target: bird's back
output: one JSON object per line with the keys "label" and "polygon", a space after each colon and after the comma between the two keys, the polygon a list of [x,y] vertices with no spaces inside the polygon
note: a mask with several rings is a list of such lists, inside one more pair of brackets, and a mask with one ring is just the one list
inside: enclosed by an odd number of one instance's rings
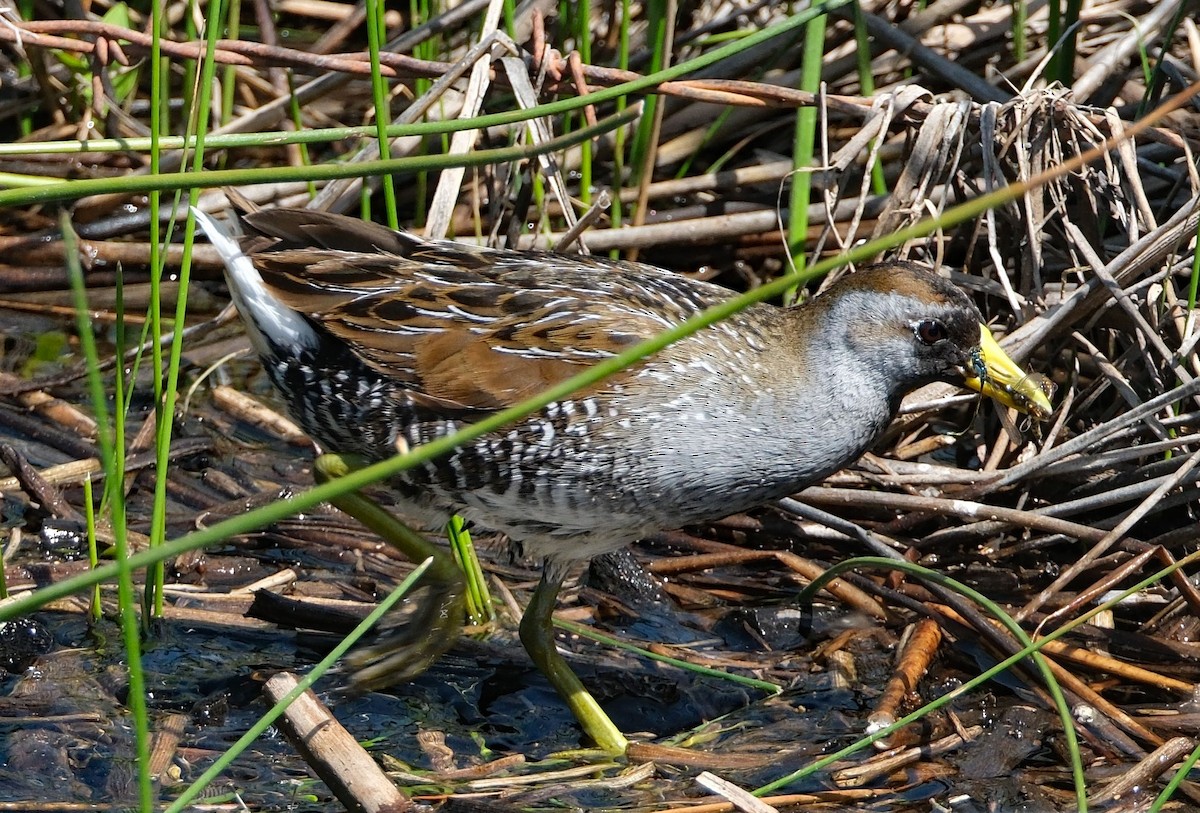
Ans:
{"label": "bird's back", "polygon": [[[535,252],[499,251],[425,240],[350,218],[308,211],[268,210],[247,215],[240,248],[258,273],[257,281],[229,275],[239,308],[266,341],[256,342],[270,376],[303,428],[328,449],[378,459],[437,438],[535,394],[732,296],[725,289],[648,266]],[[576,539],[587,555],[619,546],[650,530],[718,516],[724,504],[736,511],[776,494],[754,472],[763,456],[738,439],[746,420],[755,420],[759,436],[778,415],[748,416],[736,396],[725,391],[770,344],[777,309],[763,305],[746,317],[711,327],[575,396],[555,403],[509,429],[487,436],[403,476],[395,485],[415,507],[437,511],[462,510],[485,525],[527,540],[542,554],[571,550]],[[297,330],[270,335],[280,318],[262,318],[263,302],[298,315],[311,332],[296,341]],[[759,483],[737,500],[736,488],[748,479]]]}

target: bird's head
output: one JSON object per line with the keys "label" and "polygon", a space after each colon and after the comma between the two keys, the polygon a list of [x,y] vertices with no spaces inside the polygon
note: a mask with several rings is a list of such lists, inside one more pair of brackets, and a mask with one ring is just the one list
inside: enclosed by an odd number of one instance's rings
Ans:
{"label": "bird's head", "polygon": [[950,282],[911,262],[890,262],[863,269],[838,281],[812,303],[825,318],[808,323],[817,330],[841,330],[842,337],[829,337],[830,364],[840,363],[837,354],[846,353],[861,361],[897,397],[925,384],[942,381],[965,386],[1041,420],[1053,411],[1039,376],[1026,373],[1000,348],[971,300]]}

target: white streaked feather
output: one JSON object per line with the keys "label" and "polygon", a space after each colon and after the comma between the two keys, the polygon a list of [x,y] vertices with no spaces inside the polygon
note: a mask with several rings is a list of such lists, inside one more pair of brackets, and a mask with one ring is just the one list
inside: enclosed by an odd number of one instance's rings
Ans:
{"label": "white streaked feather", "polygon": [[226,226],[193,206],[193,215],[224,263],[226,271],[225,275],[235,307],[242,316],[256,350],[260,355],[275,356],[281,348],[313,348],[319,343],[319,338],[303,316],[287,307],[268,291],[250,259],[241,249],[237,240]]}

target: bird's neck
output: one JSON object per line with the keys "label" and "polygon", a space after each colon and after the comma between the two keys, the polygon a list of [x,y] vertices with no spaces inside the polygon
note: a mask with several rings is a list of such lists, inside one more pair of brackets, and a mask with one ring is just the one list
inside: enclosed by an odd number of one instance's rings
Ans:
{"label": "bird's neck", "polygon": [[[780,374],[772,387],[773,404],[764,408],[790,417],[776,427],[776,436],[792,458],[792,480],[810,482],[820,479],[851,463],[876,442],[894,418],[903,394],[879,368],[879,359],[866,356],[850,347],[843,333],[835,327],[821,323],[826,316],[818,301],[785,315],[794,322],[785,329],[803,339],[791,345],[791,354],[795,361]],[[782,478],[789,461],[779,459],[778,466]],[[795,461],[813,461],[798,469]]]}
{"label": "bird's neck", "polygon": [[[789,399],[792,419],[778,428],[778,436],[792,461],[792,477],[807,484],[823,478],[850,464],[875,444],[891,422],[898,406],[898,400],[876,382],[867,383],[844,368],[834,365],[822,371],[822,382],[816,387],[807,387],[794,391]],[[794,461],[813,461],[797,471]],[[780,468],[786,467],[786,461],[779,460]]]}

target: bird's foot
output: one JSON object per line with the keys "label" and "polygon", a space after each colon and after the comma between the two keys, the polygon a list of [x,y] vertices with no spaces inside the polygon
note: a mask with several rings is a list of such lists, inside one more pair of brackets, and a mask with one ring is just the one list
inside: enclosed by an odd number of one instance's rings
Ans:
{"label": "bird's foot", "polygon": [[351,651],[347,657],[350,690],[356,692],[374,691],[413,679],[420,675],[451,647],[461,631],[465,609],[465,591],[461,578],[456,585],[429,585],[414,596],[415,610],[401,625],[381,631],[374,641]]}
{"label": "bird's foot", "polygon": [[[461,631],[465,612],[466,590],[462,572],[448,551],[422,537],[370,498],[356,491],[330,499],[335,506],[357,519],[414,562],[433,559],[426,573],[414,614],[402,628],[384,635],[380,640],[351,654],[349,662],[353,670],[350,688],[366,691],[409,680],[420,674],[452,645]],[[330,481],[362,466],[364,462],[352,456],[325,454],[316,459],[314,469],[318,482]]]}
{"label": "bird's foot", "polygon": [[552,614],[565,572],[559,563],[547,561],[544,566],[542,577],[530,600],[520,624],[520,638],[531,658],[566,703],[586,733],[606,755],[623,756],[630,743],[582,684],[555,646]]}

